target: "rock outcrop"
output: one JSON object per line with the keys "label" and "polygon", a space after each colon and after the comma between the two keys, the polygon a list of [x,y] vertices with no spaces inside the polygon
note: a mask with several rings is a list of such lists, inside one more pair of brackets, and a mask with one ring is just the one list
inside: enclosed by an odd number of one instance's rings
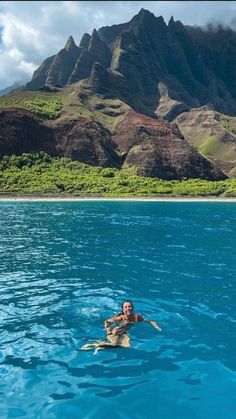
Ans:
{"label": "rock outcrop", "polygon": [[13,155],[11,154],[19,155],[25,152],[29,152],[44,151],[51,155],[56,155],[55,138],[52,129],[44,125],[42,121],[37,118],[29,111],[17,108],[11,108],[9,109],[0,110],[0,157],[7,155]]}
{"label": "rock outcrop", "polygon": [[[214,162],[214,163],[230,177],[235,177],[236,163],[236,123],[235,118],[231,118],[215,112],[210,108],[205,106],[200,108],[194,108],[187,112],[185,112],[178,116],[175,121],[185,139],[207,158]],[[235,128],[230,129],[233,124]]]}
{"label": "rock outcrop", "polygon": [[115,150],[115,146],[111,138],[111,133],[99,123],[80,116],[76,119],[64,119],[56,121],[48,128],[41,120],[37,118],[29,111],[22,109],[12,108],[0,111],[0,158],[6,155],[19,155],[25,152],[31,152],[44,151],[51,155],[58,156],[64,156],[92,165],[107,167],[120,167],[120,158]]}
{"label": "rock outcrop", "polygon": [[124,161],[123,168],[135,167],[139,175],[151,177],[156,177],[164,179],[203,178],[210,180],[220,180],[228,177],[210,161],[199,154],[184,138],[175,124],[169,124],[163,121],[154,119],[131,111],[125,117],[117,126],[113,136],[113,140],[117,145],[117,149],[123,157]]}
{"label": "rock outcrop", "polygon": [[86,164],[104,167],[113,167],[120,168],[120,159],[114,148],[115,148],[111,138],[110,132],[97,122],[80,116],[79,118],[67,120],[68,119],[56,121],[53,125],[53,131],[56,139],[58,155],[63,156],[86,163]]}
{"label": "rock outcrop", "polygon": [[51,86],[56,86],[63,87],[67,83],[70,76],[75,66],[76,62],[78,58],[81,54],[84,49],[76,46],[72,37],[69,38],[64,48],[55,56],[48,72],[45,84]]}
{"label": "rock outcrop", "polygon": [[100,38],[96,30],[94,28],[88,47],[84,49],[82,53],[79,57],[75,65],[75,67],[70,76],[68,80],[69,84],[79,81],[86,78],[90,75],[92,67],[95,62],[98,62],[103,65],[107,67],[109,64],[111,56],[110,50],[106,45]]}

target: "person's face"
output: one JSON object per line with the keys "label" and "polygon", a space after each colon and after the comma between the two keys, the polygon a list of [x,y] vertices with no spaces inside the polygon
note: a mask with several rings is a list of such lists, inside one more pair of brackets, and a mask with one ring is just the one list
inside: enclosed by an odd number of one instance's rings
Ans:
{"label": "person's face", "polygon": [[128,316],[131,314],[132,314],[133,310],[133,307],[131,303],[129,302],[125,302],[123,305],[123,313]]}

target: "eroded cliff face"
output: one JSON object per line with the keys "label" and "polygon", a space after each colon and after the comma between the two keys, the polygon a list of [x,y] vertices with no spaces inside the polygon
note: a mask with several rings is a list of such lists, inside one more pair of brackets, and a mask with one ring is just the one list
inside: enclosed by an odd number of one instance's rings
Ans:
{"label": "eroded cliff face", "polygon": [[211,162],[198,153],[184,138],[175,124],[169,124],[165,121],[157,120],[130,111],[125,117],[117,126],[113,135],[113,140],[117,145],[117,149],[124,158],[123,168],[135,167],[139,175],[164,179],[203,178],[210,180],[218,180],[225,179],[226,175]]}
{"label": "eroded cliff face", "polygon": [[49,154],[55,156],[64,156],[92,165],[107,167],[120,167],[120,158],[115,150],[115,146],[111,138],[111,133],[98,122],[81,117],[70,119],[66,118],[52,123],[49,128],[42,120],[36,118],[30,111],[15,108],[0,110],[0,157],[14,154],[19,155],[25,152],[31,152],[44,151]]}
{"label": "eroded cliff face", "polygon": [[77,47],[72,37],[69,38],[64,48],[60,50],[58,54],[54,57],[47,74],[45,85],[60,87],[64,86],[67,82],[74,68],[79,56],[81,55],[84,49],[80,47]]}
{"label": "eroded cliff face", "polygon": [[111,133],[99,123],[83,117],[79,117],[72,119],[63,119],[54,123],[52,127],[56,141],[56,147],[58,155],[68,157],[73,160],[77,160],[90,165],[105,167],[113,167],[120,168],[120,158],[116,151],[111,137]]}
{"label": "eroded cliff face", "polygon": [[101,28],[93,31],[92,35],[85,34],[82,39],[80,45],[76,46],[74,40],[70,37],[65,47],[54,56],[47,59],[35,72],[32,79],[25,87],[29,90],[34,90],[51,86],[65,86],[86,79],[94,93],[104,94],[110,97],[121,99],[137,112],[152,116],[158,116],[171,121],[182,112],[188,109],[211,104],[215,110],[231,115],[236,115],[236,74],[234,70],[236,65],[236,33],[229,29],[221,29],[213,31],[185,26],[180,22],[171,18],[167,25],[161,16],[157,17],[147,10],[143,9],[128,22],[124,24]]}
{"label": "eroded cliff face", "polygon": [[45,125],[42,121],[37,118],[29,111],[17,108],[11,108],[9,109],[0,110],[0,157],[14,154],[19,155],[25,152],[44,151],[49,154],[54,156],[56,153],[56,145],[53,130]]}
{"label": "eroded cliff face", "polygon": [[134,167],[139,175],[167,179],[198,178],[213,180],[225,179],[226,175],[212,163],[199,154],[184,138],[180,133],[176,125],[139,114],[133,111],[129,111],[121,117],[120,121],[113,130],[109,130],[97,121],[84,117],[62,118],[52,122],[49,126],[41,120],[33,116],[31,112],[21,109],[6,109],[0,112],[0,156],[15,154],[19,155],[25,152],[43,151],[55,156],[64,156],[89,164],[104,167],[127,168]]}

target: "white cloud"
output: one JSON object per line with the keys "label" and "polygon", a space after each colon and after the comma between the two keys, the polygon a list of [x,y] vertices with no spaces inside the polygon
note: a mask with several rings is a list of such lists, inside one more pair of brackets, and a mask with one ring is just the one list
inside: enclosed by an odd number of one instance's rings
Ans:
{"label": "white cloud", "polygon": [[30,79],[32,75],[36,68],[36,65],[34,63],[26,62],[25,60],[21,60],[17,66],[17,67],[21,73],[22,72],[28,76]]}
{"label": "white cloud", "polygon": [[130,20],[143,7],[158,16],[162,15],[167,23],[173,14],[175,20],[181,20],[184,24],[203,25],[209,22],[221,22],[225,24],[236,18],[236,1],[134,1],[30,1],[1,1],[0,6],[0,26],[2,30],[0,45],[0,89],[20,79],[30,78],[33,72],[42,62],[46,58],[58,52],[65,44],[69,36],[73,36],[77,45],[85,32],[91,33],[93,29],[103,26],[122,23]]}
{"label": "white cloud", "polygon": [[8,53],[9,57],[14,61],[15,60],[16,62],[22,60],[23,54],[16,48],[11,48]]}

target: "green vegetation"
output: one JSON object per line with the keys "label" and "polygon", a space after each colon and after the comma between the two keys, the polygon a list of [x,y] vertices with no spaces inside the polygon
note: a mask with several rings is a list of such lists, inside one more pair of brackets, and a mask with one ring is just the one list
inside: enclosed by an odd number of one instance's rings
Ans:
{"label": "green vegetation", "polygon": [[159,179],[142,177],[136,175],[134,170],[119,170],[112,168],[93,167],[64,157],[60,158],[56,157],[52,157],[43,152],[37,153],[25,153],[20,156],[4,156],[0,162],[0,196],[9,195],[20,196],[24,195],[43,196],[66,196],[70,195],[77,196],[105,196],[109,197],[142,196],[159,196],[163,195],[178,196],[236,196],[236,180],[229,180],[214,182],[198,179],[164,181]]}
{"label": "green vegetation", "polygon": [[36,92],[21,92],[9,95],[0,97],[0,109],[7,108],[22,108],[27,109],[32,112],[37,116],[47,119],[55,119],[59,117],[61,113],[62,108],[62,104],[61,99],[54,94]]}
{"label": "green vegetation", "polygon": [[221,146],[219,139],[218,139],[214,136],[209,136],[207,137],[206,137],[204,142],[202,143],[198,149],[200,153],[207,155],[212,155],[215,151],[216,153],[217,149]]}

